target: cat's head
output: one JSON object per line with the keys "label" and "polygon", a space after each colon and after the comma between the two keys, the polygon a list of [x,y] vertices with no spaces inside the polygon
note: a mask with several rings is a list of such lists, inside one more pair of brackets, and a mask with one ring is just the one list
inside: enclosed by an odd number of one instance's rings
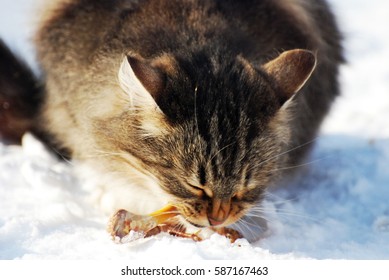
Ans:
{"label": "cat's head", "polygon": [[138,55],[130,54],[123,60],[119,75],[120,84],[128,99],[128,110],[112,121],[112,125],[116,127],[114,137],[116,146],[138,160],[137,169],[143,169],[145,174],[152,174],[162,190],[170,195],[172,204],[176,205],[183,217],[192,224],[202,227],[215,226],[225,226],[237,221],[259,200],[263,197],[264,191],[276,174],[285,143],[289,138],[286,110],[288,101],[302,87],[313,71],[316,61],[315,57],[311,52],[303,50],[291,50],[283,53],[276,58],[259,67],[255,67],[241,56],[222,58],[211,57],[201,52],[190,55],[164,55],[151,59],[144,59]]}

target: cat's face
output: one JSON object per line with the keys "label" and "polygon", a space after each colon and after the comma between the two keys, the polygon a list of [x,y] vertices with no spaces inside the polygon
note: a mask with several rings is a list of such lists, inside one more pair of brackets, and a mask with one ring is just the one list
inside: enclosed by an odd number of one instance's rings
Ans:
{"label": "cat's face", "polygon": [[186,220],[194,225],[206,227],[232,224],[240,218],[262,197],[269,182],[276,174],[278,163],[278,156],[282,149],[281,139],[285,136],[267,126],[254,132],[258,134],[249,135],[250,121],[243,115],[239,126],[232,126],[217,118],[216,114],[212,114],[211,118],[210,136],[210,140],[197,128],[201,123],[201,118],[197,117],[198,121],[194,120],[189,120],[184,124],[176,126],[168,135],[161,137],[155,142],[151,139],[145,150],[156,155],[148,166],[157,177],[160,185],[165,191],[173,195],[174,199],[172,203],[178,208]]}
{"label": "cat's face", "polygon": [[[286,113],[282,106],[304,83],[314,68],[315,58],[310,52],[300,51],[296,54],[285,54],[263,66],[261,70],[255,69],[245,60],[239,56],[225,61],[213,61],[203,54],[199,53],[189,58],[164,56],[152,61],[147,61],[135,56],[129,56],[123,62],[119,77],[122,87],[130,96],[131,110],[123,114],[118,125],[124,126],[128,125],[128,129],[122,129],[117,136],[116,146],[135,157],[141,162],[141,166],[156,178],[161,188],[172,197],[171,203],[177,207],[184,218],[190,223],[199,227],[218,226],[226,226],[237,221],[256,203],[262,198],[266,188],[277,173],[284,143],[288,138],[288,131]],[[304,61],[303,66],[288,67],[298,74],[287,73],[290,82],[283,84],[279,79],[285,80],[282,66],[295,57]]]}

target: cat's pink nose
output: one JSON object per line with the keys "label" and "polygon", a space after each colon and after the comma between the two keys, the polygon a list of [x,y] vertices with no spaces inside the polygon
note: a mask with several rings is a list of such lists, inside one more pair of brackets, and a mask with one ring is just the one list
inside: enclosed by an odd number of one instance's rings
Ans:
{"label": "cat's pink nose", "polygon": [[231,200],[229,199],[224,199],[224,200],[216,198],[214,198],[213,197],[211,206],[208,212],[208,219],[211,226],[218,226],[224,223],[227,219],[230,213],[231,207]]}

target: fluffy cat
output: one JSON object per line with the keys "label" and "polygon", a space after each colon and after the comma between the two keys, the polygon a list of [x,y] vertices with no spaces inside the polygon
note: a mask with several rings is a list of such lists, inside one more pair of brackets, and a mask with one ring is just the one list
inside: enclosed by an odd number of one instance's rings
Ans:
{"label": "fluffy cat", "polygon": [[33,130],[76,161],[86,165],[96,172],[94,176],[101,186],[100,201],[109,212],[122,207],[140,215],[157,209],[168,203],[176,205],[180,212],[183,223],[201,227],[226,227],[238,221],[256,204],[260,202],[267,188],[279,178],[283,169],[295,166],[304,156],[333,100],[338,94],[337,74],[342,55],[339,30],[325,0],[113,0],[72,0],[56,2],[45,15],[36,38],[37,53],[44,85],[43,101],[35,119]]}

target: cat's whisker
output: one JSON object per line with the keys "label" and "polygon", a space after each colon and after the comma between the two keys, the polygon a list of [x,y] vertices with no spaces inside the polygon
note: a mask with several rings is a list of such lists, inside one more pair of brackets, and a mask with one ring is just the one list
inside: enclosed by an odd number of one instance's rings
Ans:
{"label": "cat's whisker", "polygon": [[270,171],[274,172],[288,170],[294,169],[302,167],[311,165],[315,163],[320,162],[327,159],[331,158],[333,156],[328,156],[324,157],[307,162],[300,164],[292,166],[288,166],[271,170]]}
{"label": "cat's whisker", "polygon": [[[224,150],[233,145],[234,144],[236,144],[234,143],[237,141],[233,142],[229,144],[226,145],[213,154],[207,162],[208,164],[212,164],[212,160],[219,154]],[[224,160],[228,160],[227,158]]]}
{"label": "cat's whisker", "polygon": [[[275,199],[280,200],[284,200],[284,197],[281,196],[276,194],[276,193],[269,190],[264,190],[263,196],[264,194],[265,198]],[[254,206],[255,207],[258,205]]]}
{"label": "cat's whisker", "polygon": [[60,157],[60,159],[64,161],[68,164],[72,166],[74,166],[74,163],[70,160],[69,160],[67,156],[60,152],[55,146],[48,145],[46,146],[49,151],[49,152],[53,152],[56,155]]}
{"label": "cat's whisker", "polygon": [[287,150],[283,152],[276,155],[270,157],[252,166],[251,165],[249,169],[248,167],[248,171],[251,171],[259,167],[265,163],[269,161],[274,160],[293,151],[300,149],[315,142],[316,141],[321,137],[319,136],[313,139],[302,144]]}
{"label": "cat's whisker", "polygon": [[236,229],[236,230],[242,234],[247,238],[249,234],[251,237],[253,234],[251,227],[248,225],[246,225],[244,221],[243,221],[240,220],[233,224],[232,228]]}
{"label": "cat's whisker", "polygon": [[58,152],[57,150],[53,149],[53,150],[61,159],[62,160],[71,166],[73,166],[74,168],[75,164],[72,160],[69,159],[64,155]]}
{"label": "cat's whisker", "polygon": [[120,152],[117,152],[107,151],[103,150],[96,149],[94,150],[93,151],[94,154],[89,156],[119,156],[124,154]]}
{"label": "cat's whisker", "polygon": [[81,159],[85,160],[89,159],[93,159],[108,158],[116,158],[121,155],[115,154],[111,154],[107,153],[107,154],[100,153],[100,154],[87,155],[83,155],[83,157],[79,159]]}
{"label": "cat's whisker", "polygon": [[285,198],[279,195],[278,195],[274,192],[267,190],[265,190],[264,193],[265,198],[276,199],[279,201],[281,200],[282,201],[291,201],[289,200],[285,200]]}
{"label": "cat's whisker", "polygon": [[281,211],[279,210],[275,213],[278,214],[280,216],[289,217],[293,217],[302,218],[304,219],[313,221],[317,222],[319,221],[311,216],[295,212],[289,211]]}
{"label": "cat's whisker", "polygon": [[172,230],[175,231],[180,232],[184,231],[182,230],[185,229],[185,225],[183,223],[179,222],[178,222],[174,224],[173,225]]}
{"label": "cat's whisker", "polygon": [[[245,223],[246,224],[254,227],[258,227],[259,226],[257,222],[255,221],[253,216],[245,216],[245,217],[240,220],[240,221]],[[264,218],[257,216],[259,217],[254,217],[256,218],[260,218],[266,221],[268,221],[268,220]],[[250,219],[250,221],[247,220]]]}
{"label": "cat's whisker", "polygon": [[71,166],[74,167],[75,166],[74,162],[70,160],[63,156],[61,156],[61,159]]}
{"label": "cat's whisker", "polygon": [[110,157],[115,158],[119,157],[125,159],[126,161],[126,156],[128,155],[124,152],[113,152],[101,150],[95,150],[94,149],[93,154],[86,155],[83,155],[82,159],[87,159],[102,158],[106,157],[108,158]]}
{"label": "cat's whisker", "polygon": [[262,233],[266,231],[266,229],[254,222],[250,222],[245,219],[241,219],[232,226],[237,229],[241,234],[243,234],[246,239],[251,240],[256,240]]}
{"label": "cat's whisker", "polygon": [[257,214],[252,213],[248,214],[245,215],[245,217],[253,219],[256,218],[262,219],[268,222],[271,221],[267,218],[266,213],[266,211],[263,211]]}
{"label": "cat's whisker", "polygon": [[261,218],[266,220],[268,222],[272,222],[272,220],[267,218],[268,215],[273,216],[280,217],[278,218],[286,217],[289,219],[290,217],[299,218],[311,221],[316,223],[320,223],[320,221],[319,220],[308,215],[292,211],[276,208],[266,208],[263,207],[259,208],[253,209],[245,216]]}
{"label": "cat's whisker", "polygon": [[276,207],[279,206],[284,205],[288,203],[293,203],[297,201],[298,201],[298,197],[293,197],[288,199],[282,198],[281,198],[278,196],[273,196],[265,194],[265,198],[269,201],[271,201]]}
{"label": "cat's whisker", "polygon": [[199,126],[198,122],[197,105],[197,101],[198,87],[196,84],[194,91],[194,111],[195,123],[195,127],[198,139],[198,143],[199,145],[200,151],[203,151],[204,150],[202,138],[200,134]]}

